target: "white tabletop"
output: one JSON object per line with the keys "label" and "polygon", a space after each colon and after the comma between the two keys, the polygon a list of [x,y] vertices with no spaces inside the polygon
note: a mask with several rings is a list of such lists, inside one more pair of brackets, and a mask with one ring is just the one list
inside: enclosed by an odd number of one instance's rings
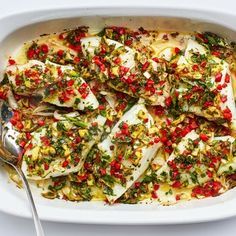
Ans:
{"label": "white tabletop", "polygon": [[[160,226],[114,226],[92,225],[64,224],[60,223],[42,222],[45,230],[46,236],[121,236],[119,235],[126,236],[155,236],[159,235],[172,236],[197,236],[201,235],[208,236],[218,236],[225,235],[223,236],[235,235],[236,231],[236,218],[231,218],[231,219],[215,222],[196,224],[182,225]],[[0,213],[0,236],[30,236],[35,235],[33,224],[32,220],[24,219],[15,217]]]}
{"label": "white tabletop", "polygon": [[[127,235],[131,236],[133,235],[137,236],[150,235],[163,235],[168,236],[172,235],[179,236],[177,235],[186,236],[197,236],[201,235],[208,236],[218,236],[222,235],[227,236],[236,234],[236,218],[232,218],[226,220],[215,222],[197,224],[162,226],[113,226],[91,225],[68,224],[45,222],[43,224],[47,236],[77,236],[81,235],[86,236],[106,236]],[[106,4],[106,0],[95,1],[91,0],[82,1],[76,0],[60,0],[54,1],[42,0],[38,1],[26,0],[12,0],[4,1],[2,0],[0,6],[1,12],[1,16],[30,9],[43,9],[53,5],[59,8],[65,6],[69,6],[81,4],[86,5],[84,4],[90,5],[94,3],[102,5]],[[31,236],[35,234],[32,220],[19,218],[1,213],[0,214],[0,236],[6,235],[7,236]],[[234,0],[226,0],[222,1],[216,0],[204,0],[194,1],[184,0],[180,1],[176,0],[167,0],[163,1],[156,1],[159,5],[166,6],[171,6],[171,3],[178,1],[183,7],[187,7],[191,5],[197,8],[200,5],[217,9],[226,8],[224,9],[230,12],[234,12],[236,3]],[[125,5],[133,1],[137,5],[142,5],[147,4],[147,1],[130,0],[120,0],[113,4],[117,3]],[[154,3],[154,0],[148,0],[149,3]]]}

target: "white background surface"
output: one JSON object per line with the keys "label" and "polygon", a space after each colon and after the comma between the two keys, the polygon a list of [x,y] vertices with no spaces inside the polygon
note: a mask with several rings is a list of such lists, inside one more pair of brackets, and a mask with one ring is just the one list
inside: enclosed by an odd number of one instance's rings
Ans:
{"label": "white background surface", "polygon": [[[215,222],[198,224],[163,226],[111,226],[89,225],[81,225],[44,222],[43,223],[46,232],[46,236],[81,236],[79,235],[88,236],[115,236],[119,235],[126,236],[126,235],[133,236],[143,236],[162,235],[169,236],[173,235],[178,236],[197,236],[201,235],[208,236],[218,236],[222,235],[227,236],[236,234],[236,218],[231,218],[231,219]],[[59,0],[55,1],[43,0],[0,0],[0,8],[1,16],[23,11],[34,9],[46,9],[50,6],[55,6],[59,8],[64,6],[83,5],[90,5],[94,3],[101,6],[107,4],[105,3],[110,1],[101,0],[94,1],[88,0],[83,1],[77,0]],[[224,10],[235,14],[236,6],[236,2],[233,0],[201,0],[195,1],[183,0],[147,1],[137,1],[120,0],[118,1],[114,1],[114,4],[130,5],[133,1],[136,6],[141,6],[145,4],[155,4],[161,6],[171,6],[171,4],[178,2],[178,6],[198,8],[209,8],[217,10],[224,9]],[[0,236],[31,236],[35,234],[32,220],[23,219],[1,213],[0,214]],[[13,203],[5,203],[8,204],[15,204]]]}
{"label": "white background surface", "polygon": [[[236,218],[232,219],[216,222],[189,225],[161,226],[112,226],[68,224],[43,222],[43,225],[45,230],[46,236],[234,236],[236,232]],[[6,215],[0,213],[0,236],[34,236],[35,234],[32,221]]]}

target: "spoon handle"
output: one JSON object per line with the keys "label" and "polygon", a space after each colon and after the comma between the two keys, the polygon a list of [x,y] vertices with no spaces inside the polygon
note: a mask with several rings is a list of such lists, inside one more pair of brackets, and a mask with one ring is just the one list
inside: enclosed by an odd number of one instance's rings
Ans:
{"label": "spoon handle", "polygon": [[36,231],[37,236],[45,236],[40,220],[38,216],[38,215],[33,198],[28,182],[24,174],[21,169],[15,166],[14,166],[17,172],[21,178],[24,186],[25,191],[26,191],[30,206],[33,218]]}

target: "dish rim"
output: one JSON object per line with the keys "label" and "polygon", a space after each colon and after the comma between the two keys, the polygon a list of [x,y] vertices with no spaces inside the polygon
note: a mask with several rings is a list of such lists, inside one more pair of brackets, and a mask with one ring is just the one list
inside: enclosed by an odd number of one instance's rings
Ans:
{"label": "dish rim", "polygon": [[[99,212],[95,209],[82,209],[78,208],[78,211],[72,210],[69,216],[66,209],[57,208],[50,206],[41,205],[38,207],[39,215],[42,220],[50,221],[95,224],[106,224],[133,225],[140,224],[144,225],[171,224],[181,224],[202,222],[219,220],[232,217],[236,215],[236,198],[230,201],[223,201],[222,204],[218,204],[207,206],[203,208],[185,209],[179,211],[170,217],[169,210],[164,211],[164,214],[159,215],[154,211],[144,211],[140,210],[136,211],[122,210],[123,211],[117,210],[117,206],[112,206],[107,210],[99,210]],[[26,207],[25,197],[17,199],[17,195],[13,195],[5,189],[0,196],[1,201],[0,206],[0,210],[6,213],[22,217],[28,218],[32,217]],[[50,13],[47,17],[43,16],[43,13],[49,13],[55,11],[60,14],[60,12],[66,11],[83,9],[86,13],[86,7],[77,7],[76,9],[70,8],[66,8],[62,9],[58,8],[50,8],[46,10],[28,11],[10,14],[1,18],[0,21],[8,20],[12,17],[21,17],[25,15],[35,13],[35,19],[33,16],[33,23],[50,20]],[[9,202],[13,201],[16,204],[20,204],[20,208],[3,204],[4,200]],[[89,7],[88,9],[93,11],[104,9],[104,5],[100,8],[97,6],[95,7]],[[217,14],[221,13],[223,14],[230,15],[229,13],[214,11]],[[138,9],[144,11],[151,8],[150,6],[142,10],[140,6]],[[19,27],[14,26],[12,31],[17,30]],[[179,10],[175,7],[168,9],[172,10]],[[200,10],[202,12],[206,13],[212,11],[206,11]],[[231,29],[236,28],[236,26],[231,25]],[[37,18],[37,14],[42,16],[41,18]],[[127,10],[130,7],[124,6]],[[3,179],[7,179],[6,174]],[[114,11],[114,7],[110,6]],[[159,7],[159,9],[163,9],[163,7]],[[205,212],[209,214],[201,214]],[[63,214],[67,214],[65,218]],[[187,9],[181,8],[185,11]],[[236,15],[230,14],[235,17]],[[200,11],[196,9],[196,12]],[[84,16],[83,14],[78,16]],[[19,22],[16,24],[20,24],[20,20]],[[97,204],[96,202],[91,204]],[[216,214],[220,212],[222,214]],[[220,23],[216,21],[215,23]],[[26,26],[26,24],[21,26]],[[122,9],[121,5],[120,9]]]}

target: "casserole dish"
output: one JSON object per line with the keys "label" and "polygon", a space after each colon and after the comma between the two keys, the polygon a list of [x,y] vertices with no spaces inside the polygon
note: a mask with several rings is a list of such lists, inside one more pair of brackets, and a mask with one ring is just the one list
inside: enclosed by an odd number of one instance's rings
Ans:
{"label": "casserole dish", "polygon": [[[125,26],[131,28],[137,28],[141,26],[147,29],[152,29],[153,26],[158,29],[182,31],[210,31],[218,34],[230,40],[235,39],[235,26],[231,23],[235,20],[235,16],[225,15],[224,25],[221,24],[221,20],[218,13],[199,11],[188,11],[184,10],[149,8],[143,9],[125,8],[102,8],[100,9],[86,8],[75,9],[57,10],[52,9],[45,11],[31,12],[14,15],[1,19],[0,24],[6,26],[1,28],[0,39],[1,50],[0,55],[1,64],[0,69],[2,77],[3,68],[6,66],[8,55],[12,55],[25,41],[29,41],[42,34],[62,31],[64,28],[74,28],[79,25],[85,25],[95,30],[101,29],[107,25],[114,25]],[[236,199],[235,201],[236,190],[233,189],[222,195],[214,198],[207,199],[182,203],[174,206],[165,207],[153,204],[126,205],[118,204],[111,206],[100,203],[92,202],[74,203],[57,200],[52,201],[41,198],[36,188],[33,189],[40,217],[45,220],[68,222],[107,224],[165,224],[199,222],[214,220],[234,216],[236,212]],[[27,203],[21,190],[15,188],[14,184],[9,184],[7,174],[1,170],[1,177],[2,189],[0,209],[8,213],[25,217],[31,217],[27,209]],[[187,18],[180,18],[184,15]]]}

